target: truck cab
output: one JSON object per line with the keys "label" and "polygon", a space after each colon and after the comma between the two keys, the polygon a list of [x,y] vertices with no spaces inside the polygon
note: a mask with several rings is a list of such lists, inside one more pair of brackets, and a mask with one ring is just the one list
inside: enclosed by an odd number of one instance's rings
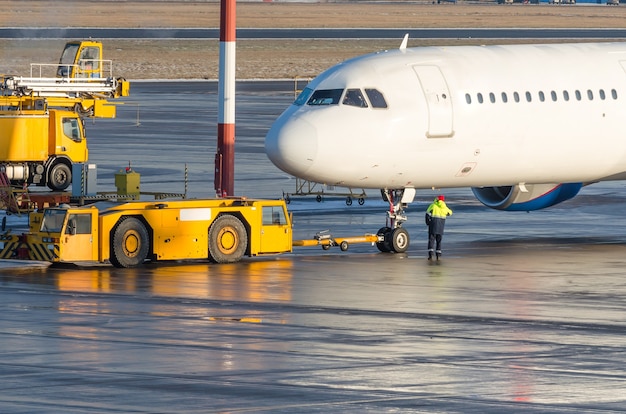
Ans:
{"label": "truck cab", "polygon": [[63,191],[72,183],[72,164],[86,162],[88,158],[88,150],[84,132],[83,121],[76,112],[56,109],[47,110],[0,111],[0,158],[5,173],[8,179],[15,183],[25,183],[46,186],[55,191]]}

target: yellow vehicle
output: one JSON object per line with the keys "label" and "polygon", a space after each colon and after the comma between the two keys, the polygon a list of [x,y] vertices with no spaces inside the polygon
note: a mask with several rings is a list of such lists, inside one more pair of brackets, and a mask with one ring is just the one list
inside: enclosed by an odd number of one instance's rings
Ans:
{"label": "yellow vehicle", "polygon": [[[284,200],[256,200],[241,198],[203,200],[184,200],[116,203],[108,201],[98,202],[88,206],[47,208],[41,213],[31,213],[30,233],[22,235],[5,236],[0,258],[25,258],[55,262],[109,262],[117,267],[136,267],[147,261],[206,259],[218,263],[230,263],[239,261],[244,255],[253,256],[292,252],[292,230],[291,221]],[[29,257],[20,257],[26,249]]]}
{"label": "yellow vehicle", "polygon": [[103,75],[103,66],[105,63],[102,58],[102,46],[101,42],[93,41],[73,41],[66,44],[62,53],[57,70],[57,77],[82,78],[101,78]]}
{"label": "yellow vehicle", "polygon": [[[0,169],[13,184],[35,184],[59,191],[65,190],[72,183],[72,164],[87,162],[88,156],[83,121],[84,117],[115,118],[117,108],[107,100],[129,95],[129,84],[127,80],[113,78],[111,62],[101,59],[102,47],[101,42],[81,41],[67,43],[61,58],[61,64],[31,64],[31,77],[7,75],[0,76]],[[49,77],[45,69],[54,69],[55,73]],[[33,77],[33,70],[38,75]]]}
{"label": "yellow vehicle", "polygon": [[21,112],[9,111],[0,111],[0,158],[2,162],[4,171],[9,179],[18,182],[25,182],[29,184],[45,185],[54,190],[64,190],[70,185],[72,174],[72,163],[79,163],[86,162],[88,158],[88,151],[84,133],[82,120],[73,112],[61,110],[30,110]]}

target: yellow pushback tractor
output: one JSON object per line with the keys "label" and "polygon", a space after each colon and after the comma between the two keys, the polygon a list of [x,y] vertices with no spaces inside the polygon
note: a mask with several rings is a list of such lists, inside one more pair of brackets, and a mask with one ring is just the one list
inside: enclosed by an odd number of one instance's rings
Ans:
{"label": "yellow pushback tractor", "polygon": [[0,259],[16,258],[56,262],[79,263],[89,262],[110,263],[120,268],[136,267],[148,261],[165,261],[195,259],[207,259],[216,263],[231,263],[239,261],[244,255],[255,256],[292,252],[292,224],[284,200],[257,200],[242,198],[227,198],[223,199],[119,202],[103,201],[86,206],[74,207],[67,206],[51,207],[30,215],[30,232],[22,235],[6,235],[1,238]]}
{"label": "yellow pushback tractor", "polygon": [[72,164],[84,163],[89,159],[83,119],[87,117],[115,118],[117,108],[107,100],[129,95],[129,81],[113,77],[111,60],[102,60],[102,43],[90,40],[70,42],[66,44],[59,64],[31,64],[31,76],[0,75],[0,170],[13,184],[46,186],[55,191],[65,190],[72,183]]}

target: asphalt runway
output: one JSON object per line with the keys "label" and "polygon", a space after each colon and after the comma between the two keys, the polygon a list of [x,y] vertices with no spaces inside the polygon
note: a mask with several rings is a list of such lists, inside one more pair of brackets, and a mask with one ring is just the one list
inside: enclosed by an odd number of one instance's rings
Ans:
{"label": "asphalt runway", "polygon": [[[427,262],[423,212],[437,191],[419,191],[417,202],[410,206],[407,226],[413,242],[407,254],[384,254],[367,244],[352,244],[347,252],[298,247],[293,254],[251,259],[233,265],[212,265],[202,262],[150,264],[142,268],[121,270],[106,266],[35,267],[8,262],[0,263],[0,377],[0,411],[4,413],[477,413],[614,413],[626,411],[626,255],[625,191],[623,183],[601,183],[584,188],[578,197],[548,210],[529,213],[501,213],[481,206],[467,189],[444,190],[454,214],[447,224],[442,262]],[[135,83],[116,120],[87,121],[91,160],[97,164],[99,191],[112,190],[115,172],[129,164],[141,174],[143,191],[182,192],[187,163],[189,197],[211,197],[217,115],[215,83]],[[253,197],[276,197],[295,190],[295,180],[276,169],[263,153],[263,138],[272,121],[293,99],[293,84],[286,82],[240,82],[237,87],[236,193]],[[372,233],[385,224],[385,206],[370,190],[364,204],[347,206],[343,197],[292,197],[295,238],[310,238],[318,231],[328,229],[336,236]],[[10,225],[18,226],[21,219],[11,216]]]}

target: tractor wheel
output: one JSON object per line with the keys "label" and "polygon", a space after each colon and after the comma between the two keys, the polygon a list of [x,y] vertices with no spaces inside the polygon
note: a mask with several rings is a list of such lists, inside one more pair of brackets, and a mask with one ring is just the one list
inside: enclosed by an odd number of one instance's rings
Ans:
{"label": "tractor wheel", "polygon": [[145,226],[139,219],[131,217],[126,217],[119,222],[113,230],[110,260],[115,267],[123,268],[127,268],[139,266],[146,260],[149,250],[149,234]]}
{"label": "tractor wheel", "polygon": [[222,215],[213,222],[209,229],[209,259],[214,262],[219,263],[232,263],[237,262],[242,258],[246,251],[248,242],[248,238],[246,230],[242,222],[236,217],[232,215]]}

